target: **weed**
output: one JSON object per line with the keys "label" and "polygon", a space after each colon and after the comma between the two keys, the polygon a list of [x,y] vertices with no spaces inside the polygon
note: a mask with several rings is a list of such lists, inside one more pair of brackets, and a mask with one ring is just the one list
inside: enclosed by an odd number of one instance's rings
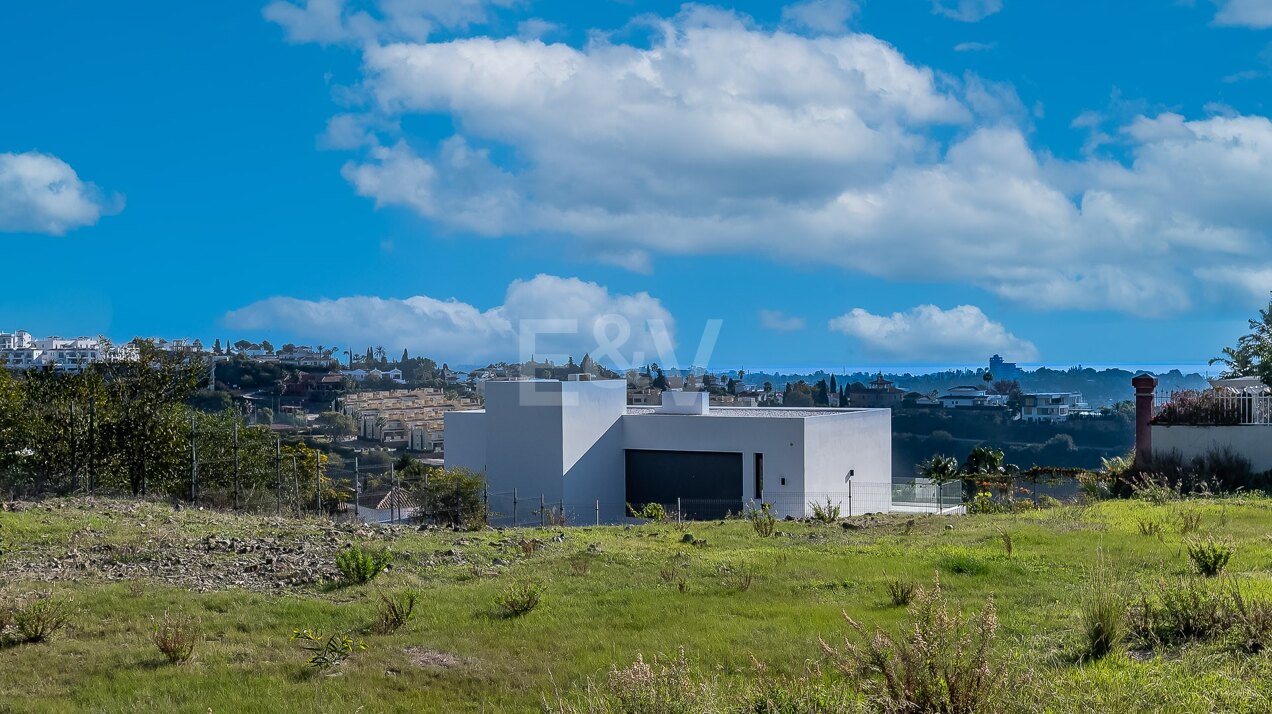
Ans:
{"label": "weed", "polygon": [[668,518],[666,509],[660,504],[651,502],[643,505],[640,509],[635,509],[629,502],[627,506],[630,517],[643,519],[658,522],[666,522]]}
{"label": "weed", "polygon": [[1188,555],[1195,569],[1202,575],[1208,577],[1214,577],[1221,573],[1229,562],[1235,551],[1231,543],[1210,538],[1204,539],[1196,538],[1189,541],[1186,545]]}
{"label": "weed", "polygon": [[738,592],[747,592],[754,583],[756,576],[753,568],[749,566],[742,566],[738,568],[729,570],[725,578],[725,585],[731,590]]}
{"label": "weed", "polygon": [[917,583],[907,578],[894,577],[888,579],[885,584],[889,599],[892,604],[899,607],[908,606],[911,602],[918,588]]}
{"label": "weed", "polygon": [[375,579],[390,563],[392,559],[391,553],[386,550],[374,554],[355,544],[347,547],[338,552],[336,556],[336,565],[342,576],[342,581],[346,584],[365,584]]}
{"label": "weed", "polygon": [[1229,597],[1231,605],[1231,626],[1235,636],[1237,649],[1249,654],[1256,654],[1265,650],[1272,641],[1272,602],[1264,598],[1256,599],[1248,599],[1237,584],[1233,583],[1229,591]]}
{"label": "weed", "polygon": [[581,552],[574,555],[569,558],[568,562],[571,573],[576,576],[585,576],[590,573],[593,559],[587,552]]}
{"label": "weed", "polygon": [[1196,510],[1186,510],[1178,512],[1179,530],[1182,535],[1187,535],[1199,530],[1201,523],[1201,513]]}
{"label": "weed", "polygon": [[191,657],[200,634],[198,621],[189,617],[174,617],[165,611],[162,621],[154,623],[152,631],[152,641],[170,664],[180,664],[188,661]]}
{"label": "weed", "polygon": [[821,640],[821,647],[840,671],[857,682],[887,712],[966,713],[995,710],[1006,676],[1005,668],[994,661],[993,646],[998,630],[998,621],[992,595],[980,615],[967,621],[956,611],[951,612],[936,577],[931,588],[918,588],[909,611],[909,620],[902,630],[906,635],[895,637],[877,628],[872,633],[845,613],[845,618],[857,637],[847,637],[842,648],[835,648]]}
{"label": "weed", "polygon": [[841,506],[832,502],[829,496],[824,504],[813,501],[808,504],[812,512],[812,519],[823,524],[832,524],[836,522],[840,519],[841,511]]}
{"label": "weed", "polygon": [[293,641],[300,640],[302,648],[313,653],[306,662],[313,668],[320,670],[338,665],[357,652],[367,650],[366,643],[343,634],[335,634],[325,638],[320,629],[296,628],[289,639]]}
{"label": "weed", "polygon": [[1126,628],[1126,604],[1120,585],[1113,576],[1102,553],[1099,553],[1090,577],[1082,594],[1079,606],[1079,624],[1083,638],[1084,654],[1091,659],[1100,659],[1115,649],[1122,639]]}
{"label": "weed", "polygon": [[501,617],[508,619],[522,616],[532,611],[540,604],[544,591],[541,585],[530,581],[520,581],[513,584],[496,596],[495,601],[496,608]]}
{"label": "weed", "polygon": [[1224,591],[1206,579],[1192,577],[1169,583],[1159,582],[1151,592],[1142,592],[1128,610],[1129,631],[1142,643],[1151,646],[1212,639],[1227,631],[1231,622],[1231,612]]}
{"label": "weed", "polygon": [[766,503],[762,503],[760,509],[748,508],[745,513],[745,517],[750,523],[755,533],[761,537],[771,537],[775,531],[777,520],[771,511],[771,504]]}
{"label": "weed", "polygon": [[1140,535],[1157,537],[1160,541],[1163,538],[1165,530],[1165,523],[1159,518],[1150,518],[1146,519],[1136,519]]}
{"label": "weed", "polygon": [[528,557],[539,551],[543,546],[542,540],[534,539],[522,539],[516,544],[524,557]]}
{"label": "weed", "polygon": [[1000,527],[996,529],[1000,540],[1003,544],[1006,556],[1009,558],[1013,556],[1014,552],[1013,538],[1010,532]]}
{"label": "weed", "polygon": [[396,631],[406,624],[413,616],[415,608],[421,596],[416,590],[406,590],[393,595],[380,594],[380,603],[377,609],[377,616],[374,630],[381,634],[388,634]]}
{"label": "weed", "polygon": [[960,551],[951,551],[941,556],[937,562],[940,569],[952,574],[967,575],[983,575],[989,572],[989,567],[982,558],[974,554]]}
{"label": "weed", "polygon": [[68,624],[74,612],[72,604],[69,600],[59,600],[47,596],[34,599],[14,612],[12,618],[21,641],[29,643],[37,643],[46,641]]}

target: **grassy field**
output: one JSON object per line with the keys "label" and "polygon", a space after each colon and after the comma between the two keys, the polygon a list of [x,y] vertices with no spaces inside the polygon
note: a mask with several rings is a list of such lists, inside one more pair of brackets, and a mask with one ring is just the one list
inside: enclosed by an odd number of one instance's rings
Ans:
{"label": "grassy field", "polygon": [[[895,631],[908,615],[886,595],[889,578],[929,583],[937,572],[946,596],[964,612],[979,611],[992,593],[1001,625],[997,647],[1007,664],[1011,707],[1025,712],[1272,711],[1272,662],[1267,654],[1243,654],[1224,638],[1147,650],[1132,643],[1095,662],[1084,661],[1076,614],[1094,563],[1100,553],[1127,592],[1192,576],[1180,524],[1200,517],[1198,533],[1220,536],[1237,546],[1226,572],[1250,594],[1272,592],[1272,500],[1249,497],[1168,502],[1114,501],[1005,515],[857,517],[852,525],[780,522],[773,538],[759,538],[746,521],[460,533],[402,530],[389,534],[334,530],[323,523],[183,510],[162,505],[56,502],[0,514],[0,597],[13,604],[40,592],[74,602],[71,626],[45,643],[0,645],[0,711],[377,712],[381,711],[502,712],[539,711],[545,698],[573,700],[588,683],[603,684],[611,667],[629,665],[638,654],[674,656],[679,647],[700,674],[727,689],[754,681],[754,657],[772,678],[828,671],[818,638],[840,643],[849,630],[841,614]],[[255,552],[227,552],[208,562],[207,537],[306,543],[321,554],[358,539],[393,552],[393,567],[369,585],[338,587],[328,582],[242,589],[234,581]],[[290,635],[297,626],[349,633],[368,647],[331,670],[314,671]],[[200,634],[189,663],[169,665],[150,641],[154,620],[166,613],[198,619]],[[422,593],[415,619],[391,635],[371,631],[380,595],[409,588]],[[514,582],[542,584],[543,603],[521,618],[500,617],[494,599]],[[153,561],[196,562],[208,577],[195,591],[175,584]],[[127,579],[110,580],[112,559],[128,561]],[[72,551],[86,554],[71,568],[51,566]],[[1163,523],[1162,533],[1143,535],[1140,527],[1149,522]],[[1012,555],[1007,554],[1001,533],[1010,534]]]}

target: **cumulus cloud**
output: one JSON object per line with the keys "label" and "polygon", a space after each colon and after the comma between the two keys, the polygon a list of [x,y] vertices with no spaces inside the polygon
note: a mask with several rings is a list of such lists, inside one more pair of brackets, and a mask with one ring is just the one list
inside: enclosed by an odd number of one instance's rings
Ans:
{"label": "cumulus cloud", "polygon": [[1259,29],[1272,28],[1272,3],[1267,0],[1222,0],[1214,20],[1215,24],[1223,26],[1241,26]]}
{"label": "cumulus cloud", "polygon": [[836,34],[846,32],[849,20],[859,11],[857,5],[850,0],[808,0],[783,7],[781,15],[783,25],[818,33]]}
{"label": "cumulus cloud", "polygon": [[933,0],[933,12],[949,18],[964,22],[976,22],[1000,11],[1003,5],[1002,0]]}
{"label": "cumulus cloud", "polygon": [[423,41],[440,29],[462,29],[487,22],[492,8],[516,5],[519,0],[272,0],[263,9],[264,17],[282,27],[289,41],[334,44],[350,42],[374,42],[384,39]]}
{"label": "cumulus cloud", "polygon": [[996,47],[996,43],[987,43],[981,42],[969,41],[956,44],[953,49],[957,52],[971,52],[990,51]]}
{"label": "cumulus cloud", "polygon": [[1014,335],[1000,323],[992,321],[977,306],[963,305],[944,310],[934,305],[921,305],[906,312],[896,312],[889,316],[873,314],[859,307],[830,321],[830,329],[856,339],[866,353],[881,357],[920,362],[952,362],[981,360],[985,354],[1000,353],[1019,361],[1032,361],[1038,359],[1038,351],[1033,344]]}
{"label": "cumulus cloud", "polygon": [[[785,261],[828,263],[877,277],[975,286],[1038,308],[1109,310],[1164,317],[1189,308],[1221,269],[1272,262],[1272,207],[1261,188],[1272,184],[1272,124],[1264,117],[1230,113],[1196,120],[1129,107],[1115,117],[1075,121],[1075,129],[1093,132],[1083,160],[1063,161],[1029,144],[1028,113],[1010,85],[933,73],[875,37],[861,33],[810,36],[764,28],[733,12],[690,5],[672,18],[650,20],[655,34],[648,46],[618,43],[599,34],[582,47],[522,38],[466,37],[439,42],[398,40],[382,35],[362,49],[365,108],[333,118],[326,141],[354,152],[342,172],[355,191],[381,207],[403,207],[446,229],[474,236],[573,236],[594,259],[649,273],[660,256],[750,253]],[[457,132],[439,142],[416,142],[399,128],[409,116],[450,116]],[[1000,8],[997,1],[942,6],[969,16]],[[1104,146],[1117,146],[1119,161],[1098,155]]]}
{"label": "cumulus cloud", "polygon": [[518,280],[509,285],[502,304],[485,309],[451,298],[447,300],[422,295],[403,299],[360,296],[318,300],[272,297],[228,313],[223,320],[227,327],[248,331],[283,333],[298,339],[329,340],[334,336],[352,345],[377,344],[440,355],[451,360],[510,360],[557,355],[591,355],[601,361],[622,366],[642,363],[674,343],[675,320],[658,299],[646,293],[616,294],[596,283],[541,274],[529,280]]}
{"label": "cumulus cloud", "polygon": [[122,209],[122,197],[106,197],[94,184],[82,181],[71,166],[55,156],[36,152],[0,153],[0,232],[23,232],[62,235],[72,229],[95,224],[102,215]]}
{"label": "cumulus cloud", "polygon": [[761,309],[759,313],[759,324],[764,329],[780,332],[792,332],[802,330],[806,327],[806,321],[803,317],[790,316],[779,310]]}

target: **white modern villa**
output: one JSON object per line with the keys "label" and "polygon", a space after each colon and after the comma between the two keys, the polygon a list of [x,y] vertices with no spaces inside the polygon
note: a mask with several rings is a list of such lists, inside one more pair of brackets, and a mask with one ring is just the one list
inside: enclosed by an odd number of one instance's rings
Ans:
{"label": "white modern villa", "polygon": [[627,406],[625,380],[568,381],[526,380],[487,382],[485,409],[446,413],[445,467],[462,467],[486,474],[492,507],[506,514],[515,491],[523,515],[535,508],[560,505],[572,522],[618,522],[626,516],[626,504],[660,503],[692,517],[717,518],[758,502],[772,503],[777,515],[805,516],[811,501],[832,501],[844,515],[891,511],[891,429],[889,409],[865,409],[710,407],[706,392],[667,391],[660,406]]}

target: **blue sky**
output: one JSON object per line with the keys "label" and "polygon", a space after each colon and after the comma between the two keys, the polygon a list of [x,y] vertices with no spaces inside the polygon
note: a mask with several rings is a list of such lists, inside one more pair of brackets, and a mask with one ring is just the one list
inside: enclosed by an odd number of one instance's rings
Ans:
{"label": "blue sky", "polygon": [[536,353],[598,351],[597,329],[633,328],[616,352],[689,361],[709,320],[722,320],[710,361],[725,365],[844,365],[978,362],[992,351],[1033,363],[1200,363],[1237,337],[1272,285],[1272,0],[1038,3],[1021,0],[878,0],[684,5],[666,2],[491,0],[300,0],[206,6],[163,2],[89,4],[47,0],[0,6],[0,239],[6,268],[0,327],[42,333],[221,337],[383,345],[461,362],[516,357],[527,320],[571,320],[579,333],[542,336]]}

